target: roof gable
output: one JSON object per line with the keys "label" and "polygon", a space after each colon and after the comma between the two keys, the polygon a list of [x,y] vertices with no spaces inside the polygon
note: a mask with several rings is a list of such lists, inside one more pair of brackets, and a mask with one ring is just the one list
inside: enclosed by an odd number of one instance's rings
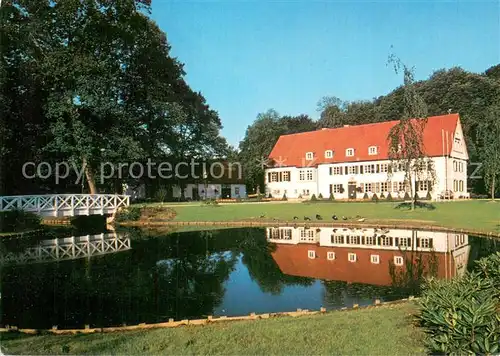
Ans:
{"label": "roof gable", "polygon": [[[280,136],[269,156],[270,160],[280,162],[282,166],[315,166],[319,164],[345,162],[367,161],[389,159],[389,143],[387,138],[390,131],[399,121],[384,122],[313,131]],[[449,142],[453,142],[454,133],[459,123],[459,114],[449,114],[438,116],[429,117],[424,129],[424,149],[427,156],[440,156],[444,154],[450,155],[452,147],[443,145],[447,141],[444,137],[448,135]],[[334,153],[332,158],[325,158],[325,150],[332,150]],[[306,160],[306,152],[314,152],[314,160]],[[345,151],[350,148],[354,149],[354,156],[347,156]],[[371,146],[377,147],[377,154],[368,154]]]}

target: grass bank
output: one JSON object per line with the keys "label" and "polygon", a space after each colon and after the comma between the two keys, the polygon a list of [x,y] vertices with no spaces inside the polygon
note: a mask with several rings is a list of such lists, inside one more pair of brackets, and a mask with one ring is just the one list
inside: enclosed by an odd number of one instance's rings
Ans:
{"label": "grass bank", "polygon": [[169,329],[69,336],[63,335],[24,336],[8,333],[0,334],[3,353],[12,354],[163,354],[316,354],[373,354],[388,355],[411,354],[425,354],[422,331],[413,326],[413,315],[416,311],[416,307],[412,302],[365,309],[346,311],[336,311],[321,315],[305,316],[293,318],[287,317],[272,319],[211,324],[206,326],[189,326]]}
{"label": "grass bank", "polygon": [[293,217],[297,216],[299,221],[303,222],[305,215],[315,221],[316,214],[320,214],[325,221],[332,221],[332,215],[353,217],[349,221],[357,221],[353,218],[358,215],[366,218],[366,223],[377,223],[400,224],[407,222],[424,226],[433,226],[472,230],[486,233],[491,232],[500,233],[500,202],[482,201],[473,201],[434,202],[435,209],[431,210],[420,208],[413,211],[406,209],[397,209],[398,202],[369,202],[343,203],[339,202],[303,203],[257,203],[249,204],[241,203],[213,206],[198,204],[178,205],[173,208],[177,214],[173,221],[271,221],[275,219],[282,221],[294,221]]}

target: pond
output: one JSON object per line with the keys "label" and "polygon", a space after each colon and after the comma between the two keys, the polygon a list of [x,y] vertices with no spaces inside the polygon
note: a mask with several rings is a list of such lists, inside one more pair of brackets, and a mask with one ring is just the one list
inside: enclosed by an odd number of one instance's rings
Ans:
{"label": "pond", "polygon": [[0,248],[1,274],[1,324],[27,328],[74,328],[115,326],[198,318],[222,315],[231,316],[302,309],[319,310],[321,306],[330,309],[371,304],[376,300],[392,300],[418,295],[423,278],[432,276],[448,279],[462,274],[474,267],[474,261],[500,249],[498,241],[463,234],[407,230],[348,229],[327,227],[299,228],[277,226],[268,228],[242,228],[180,232],[132,229],[85,236],[12,240],[2,240]]}

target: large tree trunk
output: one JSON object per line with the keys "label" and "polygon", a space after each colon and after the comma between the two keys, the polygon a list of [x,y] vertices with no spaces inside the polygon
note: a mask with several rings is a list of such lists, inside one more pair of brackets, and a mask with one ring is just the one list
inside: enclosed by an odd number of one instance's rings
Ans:
{"label": "large tree trunk", "polygon": [[495,177],[493,174],[491,185],[491,199],[494,200],[495,198]]}
{"label": "large tree trunk", "polygon": [[95,183],[95,178],[92,169],[88,163],[86,158],[84,156],[82,159],[83,167],[84,165],[85,174],[89,188],[90,192],[90,194],[97,194],[96,184]]}

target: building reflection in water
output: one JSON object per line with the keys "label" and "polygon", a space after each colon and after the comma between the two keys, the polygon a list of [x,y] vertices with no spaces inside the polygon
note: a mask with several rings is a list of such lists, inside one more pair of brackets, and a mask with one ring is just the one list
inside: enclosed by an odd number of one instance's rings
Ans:
{"label": "building reflection in water", "polygon": [[283,273],[289,275],[307,277],[331,281],[338,281],[383,286],[395,285],[395,275],[402,275],[418,265],[421,275],[447,279],[464,273],[466,269],[470,250],[467,235],[459,233],[437,232],[395,229],[318,227],[274,227],[265,229],[267,240],[277,246],[271,255]]}

